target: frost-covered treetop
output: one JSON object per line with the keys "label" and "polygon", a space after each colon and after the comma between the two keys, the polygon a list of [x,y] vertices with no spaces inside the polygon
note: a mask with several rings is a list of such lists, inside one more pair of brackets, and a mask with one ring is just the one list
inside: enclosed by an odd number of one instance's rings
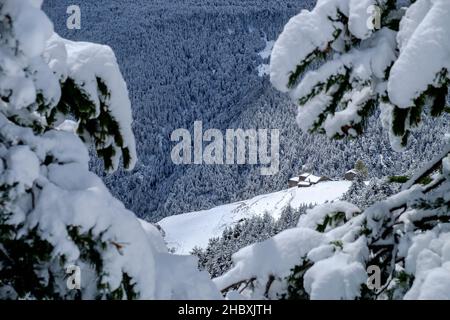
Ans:
{"label": "frost-covered treetop", "polygon": [[2,27],[0,62],[2,66],[0,81],[1,111],[11,120],[18,124],[31,127],[37,132],[45,131],[49,128],[55,128],[62,124],[69,116],[77,121],[75,128],[87,144],[93,144],[108,170],[117,170],[121,156],[126,168],[132,169],[136,161],[135,141],[131,128],[131,107],[126,84],[120,72],[114,53],[109,47],[90,43],[75,43],[60,38],[53,32],[53,24],[40,9],[42,0],[21,0],[17,1],[1,0],[0,5],[0,16]]}
{"label": "frost-covered treetop", "polygon": [[288,22],[275,44],[272,52],[270,70],[272,84],[280,91],[287,92],[300,106],[297,120],[303,130],[324,133],[330,137],[354,136],[362,132],[367,119],[378,107],[381,111],[383,125],[389,130],[392,146],[397,150],[407,145],[409,132],[420,124],[422,111],[427,110],[435,117],[446,111],[446,98],[448,91],[450,63],[450,19],[450,2],[446,0],[397,1],[393,0],[319,0],[312,11],[304,10]]}

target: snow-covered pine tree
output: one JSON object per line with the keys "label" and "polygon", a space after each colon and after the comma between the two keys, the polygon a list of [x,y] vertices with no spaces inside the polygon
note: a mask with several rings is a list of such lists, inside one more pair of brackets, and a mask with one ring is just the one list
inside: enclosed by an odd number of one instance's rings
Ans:
{"label": "snow-covered pine tree", "polygon": [[[388,129],[393,147],[400,150],[407,145],[409,132],[420,124],[422,112],[427,111],[436,116],[446,111],[450,64],[450,2],[446,0],[397,1],[393,0],[319,0],[312,11],[305,10],[290,20],[274,46],[271,63],[271,81],[280,91],[287,92],[300,104],[298,122],[302,129],[324,133],[331,137],[355,136],[362,132],[365,124],[375,109],[380,108],[384,127]],[[338,201],[313,208],[301,217],[296,228],[284,231],[269,240],[243,249],[233,256],[234,268],[214,281],[221,288],[236,289],[242,294],[250,297],[317,299],[450,299],[450,140],[446,148],[402,186],[402,191],[377,202],[363,211],[350,203]],[[374,15],[380,14],[377,28],[372,28]],[[276,262],[268,261],[265,256],[277,257]]]}
{"label": "snow-covered pine tree", "polygon": [[274,45],[270,67],[272,84],[280,91],[288,93],[299,104],[298,123],[303,130],[324,133],[330,137],[355,136],[363,131],[365,124],[377,108],[381,109],[383,124],[389,129],[392,145],[397,149],[407,146],[409,132],[420,124],[422,112],[427,111],[434,116],[441,115],[446,109],[446,98],[448,91],[450,63],[448,56],[449,48],[448,35],[450,24],[448,20],[449,2],[444,0],[433,1],[427,0],[415,1],[401,0],[319,0],[312,11],[304,10],[290,20]]}
{"label": "snow-covered pine tree", "polygon": [[[54,34],[52,24],[40,9],[42,1],[20,0],[0,0],[0,158],[0,199],[0,297],[5,298],[132,298],[140,294],[151,297],[154,293],[154,262],[150,245],[145,245],[145,234],[137,232],[136,238],[125,235],[124,228],[140,228],[138,221],[111,196],[99,179],[88,171],[88,151],[74,131],[88,144],[93,145],[109,170],[117,169],[121,155],[126,167],[132,169],[135,161],[134,137],[131,131],[131,113],[127,89],[110,47],[84,43],[75,43],[64,40]],[[69,290],[66,285],[66,267],[71,265],[81,267],[83,291]],[[142,262],[149,267],[145,272],[130,265],[122,258],[142,255]],[[147,248],[141,252],[133,243],[140,238]]]}
{"label": "snow-covered pine tree", "polygon": [[[192,298],[219,297],[206,275],[196,271],[194,258],[169,255],[159,232],[153,226],[147,225],[144,230],[137,218],[111,195],[99,177],[88,171],[89,158],[88,147],[93,145],[108,170],[116,170],[122,157],[125,168],[132,169],[136,160],[134,137],[131,128],[132,117],[127,88],[111,49],[107,46],[67,41],[54,34],[53,25],[41,10],[42,0],[0,0],[0,299],[59,299]],[[196,290],[195,285],[201,285],[202,290]],[[82,283],[76,284],[79,275]]]}
{"label": "snow-covered pine tree", "polygon": [[[324,133],[331,137],[355,136],[362,132],[366,123],[377,108],[381,111],[383,126],[389,130],[391,143],[395,150],[406,148],[410,131],[419,126],[423,112],[438,116],[449,110],[447,104],[448,88],[450,81],[450,40],[448,36],[450,29],[450,2],[443,0],[396,1],[392,0],[319,0],[312,12],[304,11],[290,21],[275,44],[271,64],[271,81],[278,89],[289,93],[299,104],[298,122],[302,129]],[[450,286],[446,287],[448,292],[420,292],[420,288],[432,272],[415,273],[415,267],[408,266],[408,248],[414,251],[414,239],[428,233],[428,237],[447,238],[450,200],[448,196],[448,148],[425,170],[407,184],[402,193],[377,203],[365,211],[360,233],[367,245],[364,249],[368,254],[363,261],[368,265],[377,265],[383,270],[383,285],[395,287],[399,283],[398,270],[407,270],[408,279],[417,279],[409,293],[403,292],[408,297],[432,296],[436,293],[449,297]],[[444,252],[436,252],[442,259],[436,267],[449,268]],[[450,278],[442,277],[443,282],[448,284]],[[384,291],[379,287],[377,295]],[[366,296],[375,296],[367,291]]]}
{"label": "snow-covered pine tree", "polygon": [[363,179],[367,179],[369,175],[369,171],[365,163],[360,159],[358,159],[355,164],[354,170],[355,170],[358,175],[359,176]]}
{"label": "snow-covered pine tree", "polygon": [[212,278],[220,276],[229,270],[232,265],[232,255],[241,249],[252,244],[263,241],[287,229],[295,227],[300,216],[306,212],[307,208],[312,206],[303,205],[297,209],[293,209],[289,206],[284,209],[279,219],[275,220],[269,213],[262,216],[255,216],[247,219],[231,227],[226,228],[223,232],[221,238],[213,238],[209,240],[208,245],[205,250],[196,246],[190,253],[199,259],[198,263],[199,269],[208,271]]}
{"label": "snow-covered pine tree", "polygon": [[352,203],[356,205],[361,209],[366,209],[373,204],[379,201],[383,200],[399,191],[399,184],[388,180],[389,179],[384,178],[382,179],[374,178],[369,181],[368,185],[365,184],[364,181],[359,180],[355,180],[352,184],[348,191],[342,196],[341,200]]}
{"label": "snow-covered pine tree", "polygon": [[361,208],[364,208],[358,205],[361,204],[365,201],[369,201],[371,200],[366,198],[367,194],[366,192],[368,188],[365,181],[369,177],[369,173],[367,168],[363,161],[359,159],[356,162],[353,171],[355,174],[352,184],[349,189],[342,198],[342,200],[351,202],[357,205]]}

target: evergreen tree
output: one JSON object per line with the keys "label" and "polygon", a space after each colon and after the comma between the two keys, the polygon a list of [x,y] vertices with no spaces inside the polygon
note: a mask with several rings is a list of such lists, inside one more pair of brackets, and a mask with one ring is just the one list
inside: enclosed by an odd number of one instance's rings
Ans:
{"label": "evergreen tree", "polygon": [[257,216],[248,219],[231,227],[227,227],[223,232],[221,238],[213,238],[209,240],[208,245],[204,250],[197,247],[192,250],[191,254],[198,257],[198,262],[199,270],[206,270],[214,278],[218,277],[227,272],[232,266],[232,256],[241,249],[252,244],[263,241],[287,229],[295,227],[300,216],[306,212],[308,206],[302,206],[297,210],[293,210],[289,205],[282,213],[279,219],[275,221],[269,213],[261,217]]}
{"label": "evergreen tree", "polygon": [[[88,153],[80,138],[86,143],[94,146],[108,169],[115,170],[122,155],[125,167],[132,169],[135,161],[134,137],[131,132],[131,112],[126,87],[110,48],[95,45],[70,43],[53,34],[52,24],[40,9],[39,1],[22,1],[0,0],[0,124],[0,164],[0,298],[134,298],[140,295],[152,297],[154,285],[152,277],[153,257],[149,245],[142,255],[142,262],[149,265],[149,274],[140,274],[120,261],[121,254],[133,260],[135,253],[135,243],[124,244],[128,241],[145,240],[145,234],[137,232],[136,237],[124,236],[122,228],[140,228],[137,220],[112,197],[97,177],[88,172]],[[83,290],[68,290],[66,283],[66,267],[72,265],[79,267],[83,278]],[[95,51],[98,58],[91,54]]]}
{"label": "evergreen tree", "polygon": [[363,179],[362,180],[358,174],[353,181],[351,185],[347,192],[343,195],[342,200],[357,204],[360,199],[362,198],[364,193],[366,189],[366,187],[365,183]]}
{"label": "evergreen tree", "polygon": [[377,179],[375,178],[370,180],[368,185],[364,184],[366,183],[360,179],[354,180],[351,186],[347,192],[343,196],[340,200],[346,201],[352,203],[356,205],[361,209],[365,209],[377,202],[387,198],[399,191],[399,185],[395,183],[391,182],[386,179]]}
{"label": "evergreen tree", "polygon": [[[450,30],[448,19],[450,5],[449,1],[411,1],[405,11],[398,1],[368,0],[358,4],[354,1],[324,1],[319,1],[312,12],[304,12],[291,20],[275,46],[272,62],[272,81],[278,89],[291,92],[300,104],[298,120],[302,128],[325,133],[330,137],[355,136],[361,132],[376,107],[381,108],[384,125],[389,130],[392,146],[398,149],[407,145],[410,131],[419,125],[425,109],[433,116],[438,116],[445,112],[449,81],[449,40],[441,40]],[[450,184],[448,177],[449,151],[447,146],[444,152],[426,166],[404,185],[401,193],[390,195],[393,191],[376,182],[366,189],[361,184],[360,176],[345,197],[356,201],[363,208],[368,207],[362,214],[347,223],[348,232],[359,234],[350,241],[343,234],[340,249],[331,257],[317,260],[302,269],[306,261],[294,269],[289,279],[295,279],[299,292],[304,292],[303,280],[311,283],[310,275],[342,254],[353,252],[350,247],[361,241],[368,254],[360,256],[364,264],[363,271],[369,266],[380,267],[382,287],[369,289],[364,282],[360,282],[361,288],[353,297],[373,298],[384,297],[395,298],[448,297],[450,286],[446,286],[447,294],[436,288],[431,289],[425,284],[449,268],[443,263],[420,273],[416,268],[417,248],[423,241],[423,237],[435,237],[446,243],[450,208],[448,196]],[[369,28],[367,22],[370,6],[381,9],[380,28]],[[315,40],[305,45],[292,39],[303,39],[311,23],[317,26],[317,37],[308,37]],[[310,285],[307,289],[309,297],[316,297],[326,293]],[[357,162],[356,170],[359,176],[365,175],[367,170],[362,162]],[[364,200],[354,199],[357,189],[371,191],[363,196]],[[323,211],[338,217],[332,206],[324,206]],[[309,71],[320,58],[323,62],[317,69]],[[423,66],[423,73],[417,73],[416,64]],[[341,270],[350,267],[353,260],[349,260]],[[450,277],[442,277],[441,281],[449,283]],[[433,250],[438,256],[445,253]],[[429,58],[436,60],[429,64]],[[369,206],[368,199],[374,203]]]}
{"label": "evergreen tree", "polygon": [[[448,43],[445,39],[450,29],[447,19],[449,2],[442,0],[431,3],[427,0],[417,1],[375,0],[319,0],[312,11],[305,10],[290,20],[274,45],[271,61],[271,80],[273,85],[282,92],[289,92],[291,96],[300,106],[297,120],[302,130],[323,133],[330,137],[356,136],[361,133],[377,108],[381,109],[383,125],[389,130],[392,146],[399,150],[406,146],[411,131],[421,123],[423,112],[427,111],[433,116],[442,115],[446,110],[449,79]],[[421,72],[417,72],[417,64],[422,66]],[[372,19],[378,20],[374,25]]]}
{"label": "evergreen tree", "polygon": [[[271,62],[271,81],[277,89],[289,93],[300,106],[297,120],[303,130],[324,133],[331,137],[356,136],[360,134],[376,109],[380,110],[383,124],[389,132],[392,146],[399,150],[406,146],[411,131],[420,124],[423,111],[437,117],[445,112],[449,81],[450,57],[450,2],[446,0],[397,1],[393,0],[318,0],[314,10],[304,10],[289,22],[275,44]],[[450,237],[450,144],[446,145],[440,154],[418,170],[402,187],[401,191],[377,201],[364,210],[346,202],[334,202],[313,208],[300,218],[297,228],[280,233],[269,241],[246,248],[236,255],[235,267],[215,281],[222,288],[240,288],[250,280],[253,286],[244,293],[252,297],[278,297],[284,294],[286,298],[315,299],[450,299],[450,262],[448,252]],[[262,252],[280,257],[276,264],[264,259]],[[371,283],[367,273],[374,273],[379,282]],[[375,28],[368,22],[373,18],[381,22]],[[266,265],[262,269],[260,261],[265,261]]]}
{"label": "evergreen tree", "polygon": [[[135,144],[131,126],[131,109],[127,88],[111,48],[97,44],[72,42],[61,38],[54,33],[52,23],[41,10],[41,0],[0,0],[0,299],[121,299],[184,298],[218,298],[219,294],[211,281],[197,271],[190,258],[174,257],[169,254],[157,229],[150,225],[144,227],[136,217],[111,195],[99,177],[89,171],[89,148],[96,150],[106,169],[112,171],[118,169],[121,158],[125,169],[133,169],[136,159]],[[185,284],[179,279],[191,278],[193,283]],[[184,268],[177,268],[181,262]]]}
{"label": "evergreen tree", "polygon": [[369,171],[365,163],[360,159],[359,158],[355,164],[355,165],[354,169],[362,179],[367,179],[369,175]]}

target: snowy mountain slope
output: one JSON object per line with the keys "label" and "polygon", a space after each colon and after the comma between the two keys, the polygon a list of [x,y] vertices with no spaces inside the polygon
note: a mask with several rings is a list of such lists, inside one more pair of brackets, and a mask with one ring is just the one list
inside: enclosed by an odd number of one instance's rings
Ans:
{"label": "snowy mountain slope", "polygon": [[331,181],[318,184],[308,188],[293,188],[269,194],[258,196],[251,199],[217,207],[207,210],[189,213],[168,217],[162,220],[158,223],[165,232],[165,239],[169,248],[173,248],[177,254],[188,254],[196,246],[203,248],[207,246],[209,239],[221,236],[225,228],[233,225],[247,218],[268,213],[276,219],[278,219],[286,207],[290,206],[294,209],[299,209],[302,205],[315,204],[320,204],[337,199],[341,196],[349,189],[351,182],[347,181]]}

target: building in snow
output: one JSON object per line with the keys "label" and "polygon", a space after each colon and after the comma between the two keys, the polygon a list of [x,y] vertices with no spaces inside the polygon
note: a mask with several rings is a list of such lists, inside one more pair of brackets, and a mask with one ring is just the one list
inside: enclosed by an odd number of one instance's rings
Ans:
{"label": "building in snow", "polygon": [[347,171],[344,177],[346,181],[351,181],[355,180],[356,176],[357,178],[358,172],[356,170],[352,169],[352,170]]}
{"label": "building in snow", "polygon": [[296,187],[298,186],[299,182],[300,182],[299,177],[294,177],[290,179],[289,178],[288,184],[289,188]]}
{"label": "building in snow", "polygon": [[296,187],[309,187],[316,184],[321,183],[319,182],[331,181],[331,179],[325,176],[316,176],[310,173],[303,173],[297,177],[293,177],[288,181],[289,188]]}
{"label": "building in snow", "polygon": [[303,181],[302,181],[298,183],[297,187],[300,188],[304,188],[311,187],[312,185],[312,183]]}

